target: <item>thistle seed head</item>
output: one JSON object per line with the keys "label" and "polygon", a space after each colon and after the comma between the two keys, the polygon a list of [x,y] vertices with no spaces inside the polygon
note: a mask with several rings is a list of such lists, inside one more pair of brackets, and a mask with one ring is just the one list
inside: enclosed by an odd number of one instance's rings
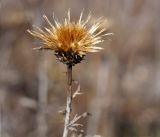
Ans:
{"label": "thistle seed head", "polygon": [[62,23],[59,22],[53,17],[55,25],[53,25],[45,15],[43,17],[45,20],[49,25],[49,27],[42,27],[44,28],[35,27],[35,30],[27,30],[31,35],[39,39],[45,44],[41,47],[35,49],[45,49],[54,50],[55,54],[59,61],[60,61],[65,64],[73,66],[74,65],[81,62],[84,58],[87,52],[97,52],[103,49],[100,47],[94,46],[97,44],[103,41],[103,37],[107,35],[110,35],[112,33],[105,33],[106,29],[100,27],[102,20],[98,19],[96,23],[89,27],[89,21],[91,17],[89,14],[86,20],[82,20],[83,12],[81,12],[80,19],[76,22],[74,22],[70,21],[70,11],[68,11],[68,17],[64,19],[64,22]]}

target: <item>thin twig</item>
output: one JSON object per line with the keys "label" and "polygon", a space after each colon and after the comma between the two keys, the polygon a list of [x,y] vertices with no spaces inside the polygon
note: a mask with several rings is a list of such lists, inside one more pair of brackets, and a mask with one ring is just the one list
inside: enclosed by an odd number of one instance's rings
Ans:
{"label": "thin twig", "polygon": [[79,91],[81,91],[80,86],[80,84],[78,84],[78,86],[72,97],[73,99],[77,97],[78,96],[83,94],[83,93]]}
{"label": "thin twig", "polygon": [[[69,124],[68,126],[73,126],[74,124],[78,124],[76,122],[82,118],[84,118],[92,114],[89,114],[91,113],[85,112],[84,113],[78,116],[78,114],[75,115],[73,119]],[[79,125],[81,125],[80,123]]]}
{"label": "thin twig", "polygon": [[66,111],[65,119],[64,128],[63,137],[67,137],[68,136],[68,132],[69,132],[68,126],[70,122],[70,116],[72,104],[72,66],[71,65],[67,65],[67,70],[68,84],[67,98]]}

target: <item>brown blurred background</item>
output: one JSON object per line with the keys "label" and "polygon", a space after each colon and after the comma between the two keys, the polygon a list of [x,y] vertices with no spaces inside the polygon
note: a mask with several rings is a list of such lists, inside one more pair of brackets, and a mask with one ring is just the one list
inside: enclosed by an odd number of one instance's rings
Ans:
{"label": "brown blurred background", "polygon": [[71,8],[71,16],[72,20],[77,20],[81,12],[84,7],[84,18],[91,10],[94,20],[101,15],[107,18],[105,26],[109,28],[109,32],[113,32],[116,34],[112,37],[108,37],[102,45],[105,49],[99,53],[87,55],[85,61],[74,67],[73,72],[74,79],[80,82],[82,90],[85,94],[74,100],[73,110],[73,114],[77,113],[80,114],[86,111],[92,113],[90,117],[81,121],[84,125],[85,134],[92,135],[98,134],[104,137],[160,137],[160,41],[160,0],[66,0],[0,0],[0,137],[61,137],[63,129],[63,117],[57,112],[65,107],[66,99],[66,70],[65,66],[57,61],[52,51],[36,51],[31,49],[42,44],[38,41],[33,39],[25,30],[32,29],[33,24],[39,26],[46,25],[41,15],[45,14],[52,20],[53,11],[60,21],[65,17],[68,9]]}

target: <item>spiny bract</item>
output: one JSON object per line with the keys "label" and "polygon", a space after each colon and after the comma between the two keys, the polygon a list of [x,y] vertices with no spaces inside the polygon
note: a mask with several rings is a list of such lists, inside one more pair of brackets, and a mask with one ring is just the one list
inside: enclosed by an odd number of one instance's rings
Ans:
{"label": "spiny bract", "polygon": [[49,28],[43,27],[43,29],[38,27],[35,27],[36,31],[34,30],[27,30],[30,34],[39,39],[44,43],[44,46],[35,49],[45,49],[54,50],[56,56],[59,60],[65,64],[70,65],[74,65],[81,62],[82,58],[83,59],[87,52],[96,52],[102,49],[101,47],[93,46],[103,41],[101,37],[112,34],[110,33],[103,33],[107,30],[105,28],[101,28],[100,26],[103,20],[100,17],[96,23],[89,27],[89,21],[91,17],[90,13],[85,21],[82,20],[83,12],[81,12],[80,19],[76,22],[74,22],[70,21],[70,11],[68,11],[68,17],[66,18],[65,19],[63,23],[58,22],[54,17],[53,15],[53,17],[55,24],[55,25],[52,24],[45,15],[43,17],[49,25],[50,26]]}

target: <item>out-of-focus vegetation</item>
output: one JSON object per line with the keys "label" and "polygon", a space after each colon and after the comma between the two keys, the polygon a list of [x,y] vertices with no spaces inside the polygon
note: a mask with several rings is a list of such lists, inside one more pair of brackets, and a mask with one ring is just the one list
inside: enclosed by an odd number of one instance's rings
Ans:
{"label": "out-of-focus vegetation", "polygon": [[58,0],[0,0],[0,137],[58,137],[62,136],[63,126],[63,116],[59,115],[58,111],[64,108],[66,92],[66,70],[65,65],[58,62],[51,51],[36,51],[31,48],[41,45],[38,41],[33,39],[25,30],[32,28],[32,24],[40,26],[46,25],[41,15],[46,14],[51,20],[53,11],[60,21],[66,14],[69,7],[71,10],[71,16],[73,20],[78,18],[83,7],[85,16],[91,11],[95,21],[98,16],[107,17],[106,27],[109,27],[109,31],[115,33],[114,37],[111,37],[112,41],[107,40],[101,45],[105,48],[101,53],[93,54],[89,54],[82,63],[74,67],[74,79],[80,81],[82,90],[85,94],[81,96],[74,101],[73,112],[81,113],[85,111],[92,113],[92,116],[80,122],[85,125],[84,129],[88,135],[93,135],[98,134],[104,137],[160,137],[160,44],[160,20],[159,16],[160,10],[160,0],[78,0]]}

